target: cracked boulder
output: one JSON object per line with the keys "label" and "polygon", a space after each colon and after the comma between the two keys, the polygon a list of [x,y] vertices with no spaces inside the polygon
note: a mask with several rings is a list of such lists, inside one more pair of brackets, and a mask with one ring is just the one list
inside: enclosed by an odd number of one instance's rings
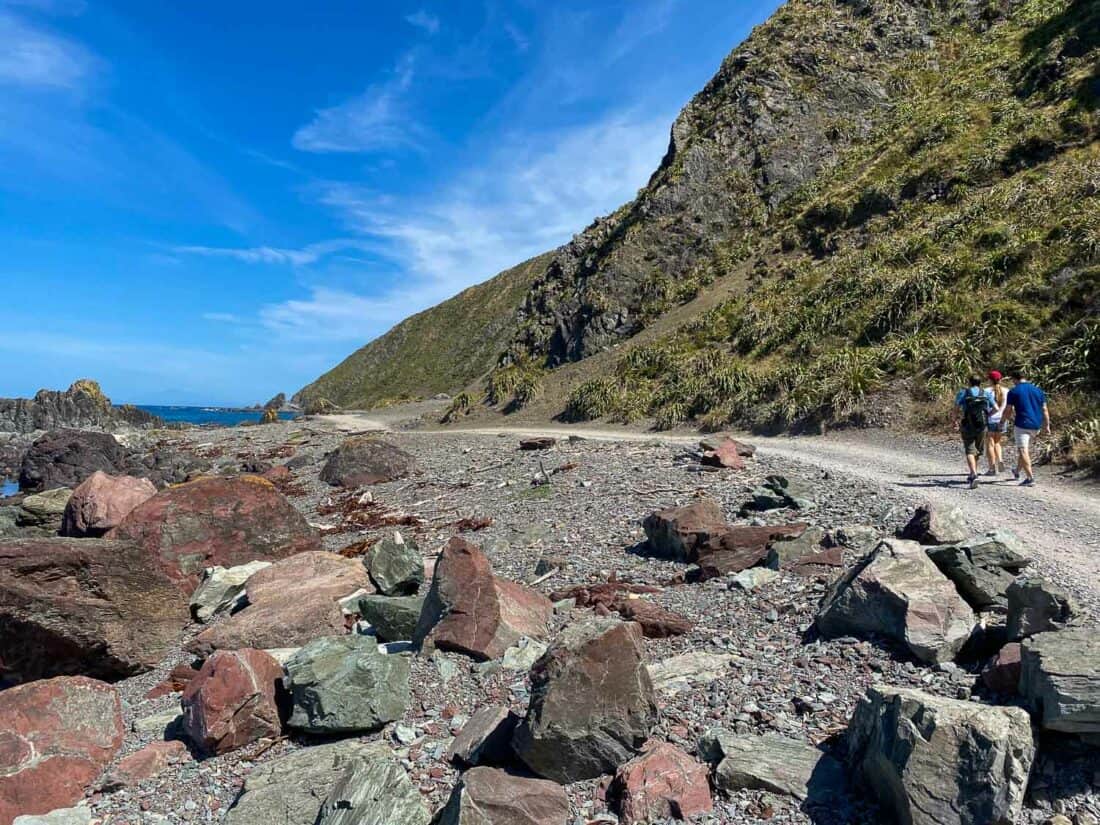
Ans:
{"label": "cracked boulder", "polygon": [[1023,551],[1018,538],[1009,531],[999,531],[982,536],[973,537],[956,544],[929,547],[926,551],[934,563],[955,585],[961,596],[976,610],[985,610],[996,606],[1005,607],[1007,603],[1006,591],[1031,560]]}

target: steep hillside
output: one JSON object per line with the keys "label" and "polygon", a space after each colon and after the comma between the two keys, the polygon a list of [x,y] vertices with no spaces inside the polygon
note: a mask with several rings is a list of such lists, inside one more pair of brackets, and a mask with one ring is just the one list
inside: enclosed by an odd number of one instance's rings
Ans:
{"label": "steep hillside", "polygon": [[399,398],[415,398],[458,391],[490,371],[517,330],[517,312],[534,279],[547,266],[548,256],[542,255],[504,272],[400,323],[384,335],[358,350],[334,368],[297,393],[292,400],[304,406],[311,401],[326,399],[343,408],[365,408]]}

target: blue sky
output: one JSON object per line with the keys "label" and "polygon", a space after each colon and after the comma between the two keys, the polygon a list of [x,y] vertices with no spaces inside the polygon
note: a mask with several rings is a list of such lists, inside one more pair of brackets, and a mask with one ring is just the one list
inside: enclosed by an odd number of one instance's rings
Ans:
{"label": "blue sky", "polygon": [[606,2],[507,0],[266,2],[186,3],[151,0],[0,0],[0,396],[25,395],[83,377],[98,378],[114,400],[143,403],[250,403],[298,388],[401,319],[536,253],[552,248],[634,195],[660,161],[674,115],[712,75],[725,55],[778,5],[748,0],[610,0]]}

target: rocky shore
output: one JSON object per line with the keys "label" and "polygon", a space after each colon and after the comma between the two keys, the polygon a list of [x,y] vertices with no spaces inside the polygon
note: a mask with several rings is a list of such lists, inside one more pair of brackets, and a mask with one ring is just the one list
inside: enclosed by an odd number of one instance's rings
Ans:
{"label": "rocky shore", "polygon": [[39,756],[0,756],[0,820],[78,806],[45,822],[164,823],[356,822],[623,823],[641,822],[930,823],[1092,823],[1100,821],[1100,660],[1096,582],[1070,581],[1055,564],[995,524],[969,524],[947,508],[919,511],[910,497],[763,455],[720,437],[697,447],[662,439],[627,441],[409,432],[351,435],[309,419],[239,429],[133,433],[115,448],[90,434],[44,435],[19,461],[27,491],[0,508],[0,659],[9,687],[0,692],[0,720]]}

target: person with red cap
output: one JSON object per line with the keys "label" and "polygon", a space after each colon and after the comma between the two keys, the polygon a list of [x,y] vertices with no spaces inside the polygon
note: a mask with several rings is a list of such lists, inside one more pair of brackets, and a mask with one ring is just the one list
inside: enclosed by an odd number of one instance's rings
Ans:
{"label": "person with red cap", "polygon": [[1005,425],[1003,418],[1007,403],[1007,390],[1001,385],[1002,375],[998,370],[991,370],[988,375],[992,385],[985,391],[993,399],[993,408],[988,415],[988,440],[986,453],[989,467],[987,475],[994,476],[1006,469],[1003,460],[1003,448],[1002,443]]}

